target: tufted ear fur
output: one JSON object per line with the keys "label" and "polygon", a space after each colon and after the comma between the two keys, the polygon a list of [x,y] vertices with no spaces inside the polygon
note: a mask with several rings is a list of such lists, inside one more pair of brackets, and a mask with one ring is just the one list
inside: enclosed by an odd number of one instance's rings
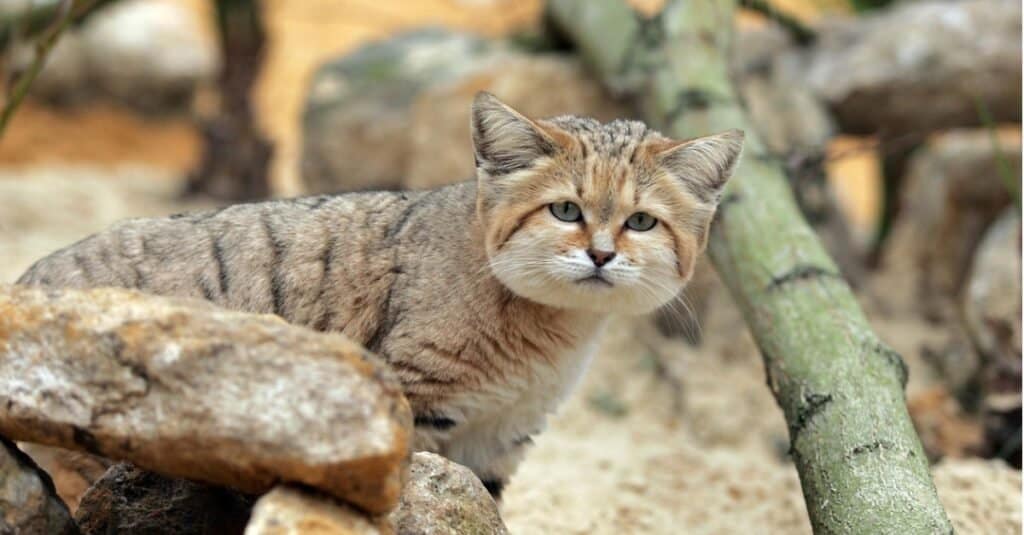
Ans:
{"label": "tufted ear fur", "polygon": [[490,177],[502,176],[530,167],[537,158],[554,155],[556,148],[556,141],[543,127],[512,109],[490,93],[479,91],[474,100],[471,113],[471,129],[477,168]]}
{"label": "tufted ear fur", "polygon": [[745,135],[742,130],[734,129],[717,134],[685,141],[671,141],[656,149],[656,157],[669,173],[679,178],[700,201],[716,206],[722,190],[734,171],[741,154]]}

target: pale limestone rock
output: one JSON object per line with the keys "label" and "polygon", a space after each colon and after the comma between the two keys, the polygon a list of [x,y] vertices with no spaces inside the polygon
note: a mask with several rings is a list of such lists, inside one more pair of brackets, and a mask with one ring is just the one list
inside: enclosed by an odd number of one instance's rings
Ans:
{"label": "pale limestone rock", "polygon": [[386,520],[370,518],[346,505],[324,496],[315,495],[309,492],[289,487],[278,487],[259,499],[252,511],[252,516],[245,530],[245,535],[389,535],[393,533]]}
{"label": "pale limestone rock", "polygon": [[287,324],[278,318],[225,311],[204,301],[150,297],[134,291],[107,289],[79,291],[0,286],[0,433],[13,439],[84,451],[105,457],[127,460],[143,468],[256,493],[265,491],[281,481],[306,484],[379,514],[390,510],[397,503],[407,459],[413,417],[397,381],[375,357],[340,335],[319,333]]}

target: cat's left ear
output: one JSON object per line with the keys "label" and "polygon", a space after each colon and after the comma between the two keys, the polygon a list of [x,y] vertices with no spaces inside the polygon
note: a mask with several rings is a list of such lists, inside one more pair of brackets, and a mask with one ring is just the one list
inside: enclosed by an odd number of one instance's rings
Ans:
{"label": "cat's left ear", "polygon": [[721,195],[722,190],[734,171],[740,159],[745,136],[743,130],[733,129],[717,134],[685,141],[668,141],[655,148],[656,158],[670,173],[678,178],[703,202],[716,205]]}
{"label": "cat's left ear", "polygon": [[539,158],[554,155],[559,145],[559,135],[563,134],[552,127],[548,128],[517,112],[490,93],[480,92],[475,97],[471,112],[471,129],[477,167],[493,178],[531,167]]}

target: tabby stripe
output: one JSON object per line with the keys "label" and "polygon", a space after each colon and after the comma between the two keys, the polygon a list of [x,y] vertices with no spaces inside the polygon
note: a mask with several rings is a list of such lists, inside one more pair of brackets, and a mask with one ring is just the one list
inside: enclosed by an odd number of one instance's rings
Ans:
{"label": "tabby stripe", "polygon": [[264,211],[261,215],[260,220],[269,243],[272,253],[270,271],[270,281],[273,304],[273,312],[279,316],[284,317],[283,311],[284,307],[284,299],[282,275],[280,269],[281,260],[283,255],[284,245],[280,242],[276,233],[270,221],[270,212]]}
{"label": "tabby stripe", "polygon": [[224,250],[221,244],[221,237],[217,236],[212,241],[212,254],[217,266],[219,287],[221,295],[226,298],[228,295],[230,280],[227,263],[224,254]]}
{"label": "tabby stripe", "polygon": [[321,314],[314,327],[314,330],[321,331],[327,331],[330,326],[333,319],[333,309],[330,304],[326,299],[326,295],[330,281],[331,267],[334,259],[335,237],[332,233],[327,233],[328,238],[327,243],[321,255],[320,260],[322,267],[322,274],[316,302],[322,305],[322,309]]}

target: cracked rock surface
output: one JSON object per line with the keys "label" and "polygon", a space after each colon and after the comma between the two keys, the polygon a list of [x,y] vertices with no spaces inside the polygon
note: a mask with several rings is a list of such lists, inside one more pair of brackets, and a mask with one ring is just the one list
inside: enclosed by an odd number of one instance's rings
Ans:
{"label": "cracked rock surface", "polygon": [[365,350],[340,335],[327,335],[288,325],[278,318],[225,311],[203,301],[149,297],[134,291],[107,289],[68,291],[0,285],[0,433],[12,439],[74,449],[135,464],[164,474],[232,487],[250,493],[265,492],[280,481],[302,483],[342,499],[372,513],[387,513],[397,502],[408,457],[412,415],[396,380]]}

